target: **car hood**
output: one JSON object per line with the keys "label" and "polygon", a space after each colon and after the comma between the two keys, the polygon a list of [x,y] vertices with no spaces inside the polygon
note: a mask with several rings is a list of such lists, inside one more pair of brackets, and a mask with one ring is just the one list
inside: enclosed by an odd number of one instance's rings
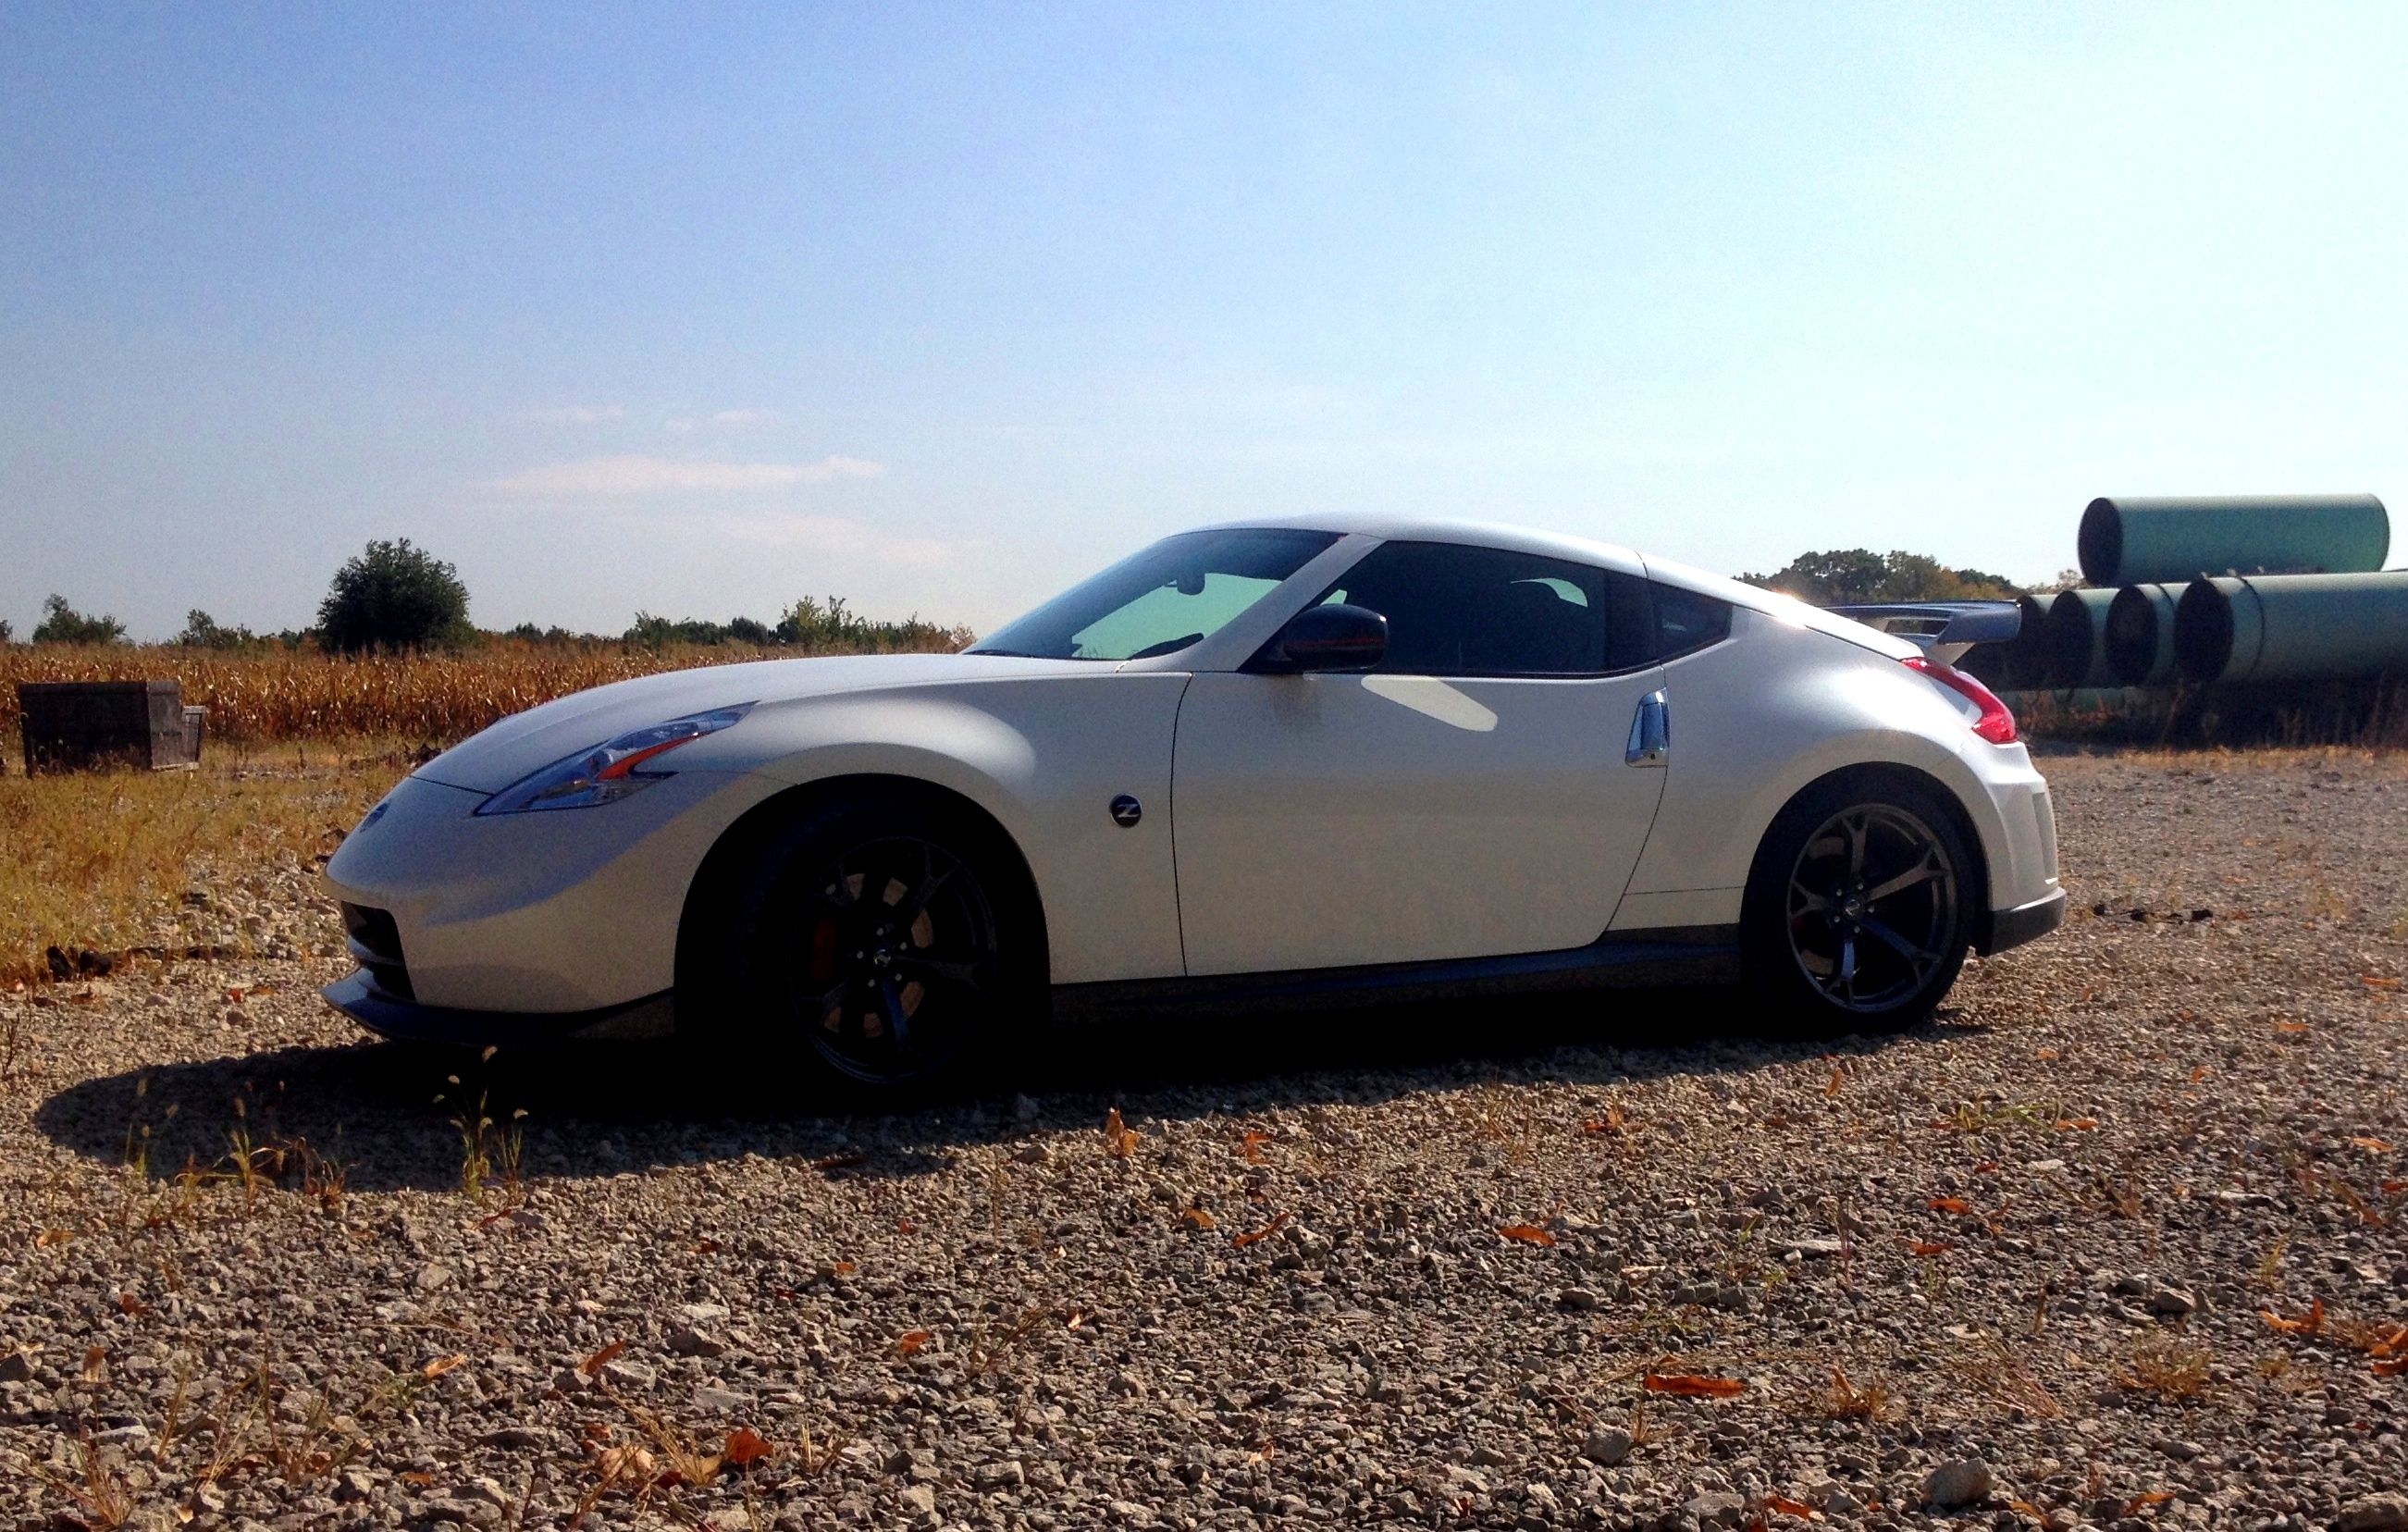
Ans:
{"label": "car hood", "polygon": [[485,794],[496,793],[538,769],[635,729],[710,709],[744,704],[783,703],[844,693],[1069,674],[1091,676],[1112,667],[1087,662],[964,654],[895,654],[788,659],[696,667],[645,676],[564,696],[498,722],[416,769],[415,778]]}

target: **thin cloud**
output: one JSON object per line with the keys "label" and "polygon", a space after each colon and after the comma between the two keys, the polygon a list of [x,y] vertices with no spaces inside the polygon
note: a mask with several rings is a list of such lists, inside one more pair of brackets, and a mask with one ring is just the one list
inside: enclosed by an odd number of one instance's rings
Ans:
{"label": "thin cloud", "polygon": [[676,434],[689,434],[708,430],[736,430],[765,424],[776,420],[776,411],[766,408],[731,408],[699,416],[672,418],[665,422],[666,430]]}
{"label": "thin cloud", "polygon": [[632,454],[617,454],[537,467],[491,482],[492,491],[515,497],[552,499],[625,498],[675,493],[762,491],[882,475],[884,466],[875,462],[835,454],[811,463],[730,463]]}
{"label": "thin cloud", "polygon": [[625,418],[627,411],[624,406],[612,405],[609,406],[578,406],[561,407],[526,411],[521,418],[532,422],[550,424],[587,424],[618,421]]}
{"label": "thin cloud", "polygon": [[818,554],[851,554],[891,564],[945,564],[979,545],[972,542],[948,542],[939,537],[906,537],[844,515],[767,514],[763,515],[708,515],[678,523],[687,534],[707,527],[712,537],[779,550],[810,550]]}

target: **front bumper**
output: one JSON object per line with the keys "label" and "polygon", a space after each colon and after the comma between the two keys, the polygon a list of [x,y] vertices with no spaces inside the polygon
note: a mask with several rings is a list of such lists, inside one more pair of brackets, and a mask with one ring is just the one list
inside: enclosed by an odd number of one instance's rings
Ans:
{"label": "front bumper", "polygon": [[523,1048],[576,1037],[634,1040],[666,1036],[672,1027],[671,995],[665,993],[624,1004],[577,1012],[536,1013],[471,1009],[422,1004],[397,997],[380,988],[364,969],[322,989],[322,996],[332,1006],[380,1036],[394,1039],[474,1047]]}
{"label": "front bumper", "polygon": [[1976,946],[1986,956],[2029,942],[2058,928],[2065,921],[2068,905],[2067,895],[2061,888],[2044,897],[2018,907],[1995,910],[1989,914],[1987,930]]}

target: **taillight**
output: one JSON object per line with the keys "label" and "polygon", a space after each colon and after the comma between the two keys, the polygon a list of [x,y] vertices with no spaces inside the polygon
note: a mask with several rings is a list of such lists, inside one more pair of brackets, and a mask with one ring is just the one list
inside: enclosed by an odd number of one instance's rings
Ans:
{"label": "taillight", "polygon": [[1981,681],[1949,666],[1923,655],[1906,657],[1901,662],[1968,700],[1979,709],[1979,716],[1971,723],[1972,732],[1992,744],[2006,745],[2015,743],[2019,737],[2014,718],[2004,703]]}

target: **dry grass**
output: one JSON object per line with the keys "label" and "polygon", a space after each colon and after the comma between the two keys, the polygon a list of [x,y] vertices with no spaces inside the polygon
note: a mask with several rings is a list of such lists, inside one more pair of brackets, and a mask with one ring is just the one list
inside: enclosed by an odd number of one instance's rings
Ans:
{"label": "dry grass", "polygon": [[162,944],[162,924],[171,928],[187,889],[205,883],[212,869],[276,866],[286,853],[306,864],[327,852],[408,766],[390,746],[282,748],[267,758],[222,753],[194,772],[126,771],[0,777],[0,986],[45,978],[47,948],[119,954]]}
{"label": "dry grass", "polygon": [[2152,1393],[2179,1401],[2197,1399],[2206,1394],[2212,1379],[2212,1355],[2207,1350],[2177,1334],[2145,1337],[2133,1345],[2117,1375],[2117,1382],[2126,1389]]}
{"label": "dry grass", "polygon": [[969,641],[965,630],[897,624],[892,636],[880,629],[860,642],[760,649],[738,645],[643,647],[618,643],[541,644],[497,639],[459,654],[340,659],[309,650],[208,651],[170,645],[57,646],[0,645],[0,736],[14,733],[20,718],[16,682],[175,678],[181,683],[184,703],[207,708],[211,738],[248,743],[368,736],[434,743],[451,743],[503,717],[568,694],[640,675],[739,661],[891,650],[946,651]]}

